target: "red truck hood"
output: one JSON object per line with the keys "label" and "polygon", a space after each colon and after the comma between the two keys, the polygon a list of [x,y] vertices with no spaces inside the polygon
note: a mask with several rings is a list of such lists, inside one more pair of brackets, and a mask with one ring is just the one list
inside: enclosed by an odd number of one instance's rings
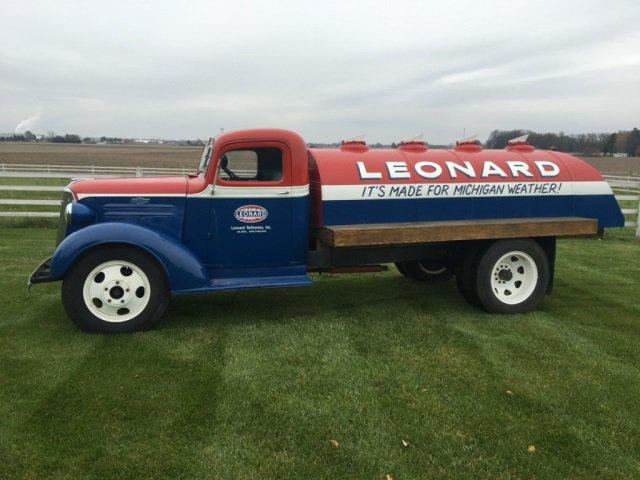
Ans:
{"label": "red truck hood", "polygon": [[110,196],[108,195],[120,196],[127,195],[182,196],[186,195],[187,189],[187,180],[185,176],[171,176],[169,177],[120,178],[79,180],[73,182],[68,186],[76,198],[81,198],[89,196]]}

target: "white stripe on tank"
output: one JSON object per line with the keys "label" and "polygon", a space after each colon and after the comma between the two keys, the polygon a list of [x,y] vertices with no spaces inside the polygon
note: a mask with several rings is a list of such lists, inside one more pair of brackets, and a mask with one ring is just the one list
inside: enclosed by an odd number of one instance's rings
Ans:
{"label": "white stripe on tank", "polygon": [[322,185],[322,201],[357,200],[409,199],[454,198],[531,196],[603,195],[613,195],[610,186],[606,181],[571,181],[569,182],[494,182],[472,183],[458,183],[378,184],[332,185]]}

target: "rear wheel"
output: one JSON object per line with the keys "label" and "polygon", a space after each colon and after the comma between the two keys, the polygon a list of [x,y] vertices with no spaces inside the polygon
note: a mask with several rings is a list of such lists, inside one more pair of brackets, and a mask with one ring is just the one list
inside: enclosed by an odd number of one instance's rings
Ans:
{"label": "rear wheel", "polygon": [[65,310],[74,323],[86,331],[110,333],[128,332],[150,329],[159,321],[167,306],[170,297],[167,282],[163,270],[153,258],[146,254],[133,248],[117,246],[90,251],[74,264],[63,280],[62,299]]}
{"label": "rear wheel", "polygon": [[414,280],[429,282],[443,282],[449,280],[453,275],[453,273],[445,261],[441,260],[425,260],[421,261],[413,261],[399,262],[395,264],[399,272],[403,275]]}
{"label": "rear wheel", "polygon": [[465,300],[471,304],[480,307],[481,305],[476,288],[477,273],[479,260],[486,247],[481,244],[474,244],[467,248],[456,266],[456,283],[460,293]]}
{"label": "rear wheel", "polygon": [[550,276],[550,270],[548,260],[544,251],[537,242],[529,239],[499,240],[487,248],[480,256],[477,268],[475,289],[480,305],[487,311],[493,313],[521,313],[530,311],[536,308],[546,293]]}

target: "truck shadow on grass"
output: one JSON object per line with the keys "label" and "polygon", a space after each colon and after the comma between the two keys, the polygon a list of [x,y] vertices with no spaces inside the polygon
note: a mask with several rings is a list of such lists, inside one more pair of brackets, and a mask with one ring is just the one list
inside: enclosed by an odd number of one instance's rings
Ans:
{"label": "truck shadow on grass", "polygon": [[392,271],[384,274],[350,276],[326,275],[313,275],[314,285],[307,288],[284,288],[253,290],[173,297],[164,320],[158,328],[179,328],[184,325],[205,326],[213,322],[217,324],[250,324],[264,322],[282,322],[315,321],[325,318],[344,318],[368,314],[375,318],[375,312],[393,313],[392,317],[399,318],[405,315],[427,314],[449,314],[453,311],[483,313],[465,302],[459,294],[454,281],[442,283],[422,283],[409,280]]}

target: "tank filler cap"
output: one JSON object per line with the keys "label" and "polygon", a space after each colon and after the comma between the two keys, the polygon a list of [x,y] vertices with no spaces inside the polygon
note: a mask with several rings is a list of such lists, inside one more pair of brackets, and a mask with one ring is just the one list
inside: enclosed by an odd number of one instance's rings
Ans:
{"label": "tank filler cap", "polygon": [[410,138],[404,139],[400,141],[397,148],[403,151],[416,152],[424,152],[429,148],[424,140],[422,133],[418,135]]}
{"label": "tank filler cap", "polygon": [[519,151],[532,151],[535,149],[532,145],[528,143],[529,134],[526,134],[519,137],[514,138],[508,141],[508,145],[507,145],[506,149],[510,151],[514,150]]}
{"label": "tank filler cap", "polygon": [[357,152],[367,151],[368,149],[366,142],[364,139],[364,133],[353,137],[342,140],[341,143],[340,150],[344,151],[348,151]]}
{"label": "tank filler cap", "polygon": [[481,151],[482,147],[481,143],[477,138],[478,134],[475,134],[462,139],[456,141],[455,151],[459,151],[474,152]]}

